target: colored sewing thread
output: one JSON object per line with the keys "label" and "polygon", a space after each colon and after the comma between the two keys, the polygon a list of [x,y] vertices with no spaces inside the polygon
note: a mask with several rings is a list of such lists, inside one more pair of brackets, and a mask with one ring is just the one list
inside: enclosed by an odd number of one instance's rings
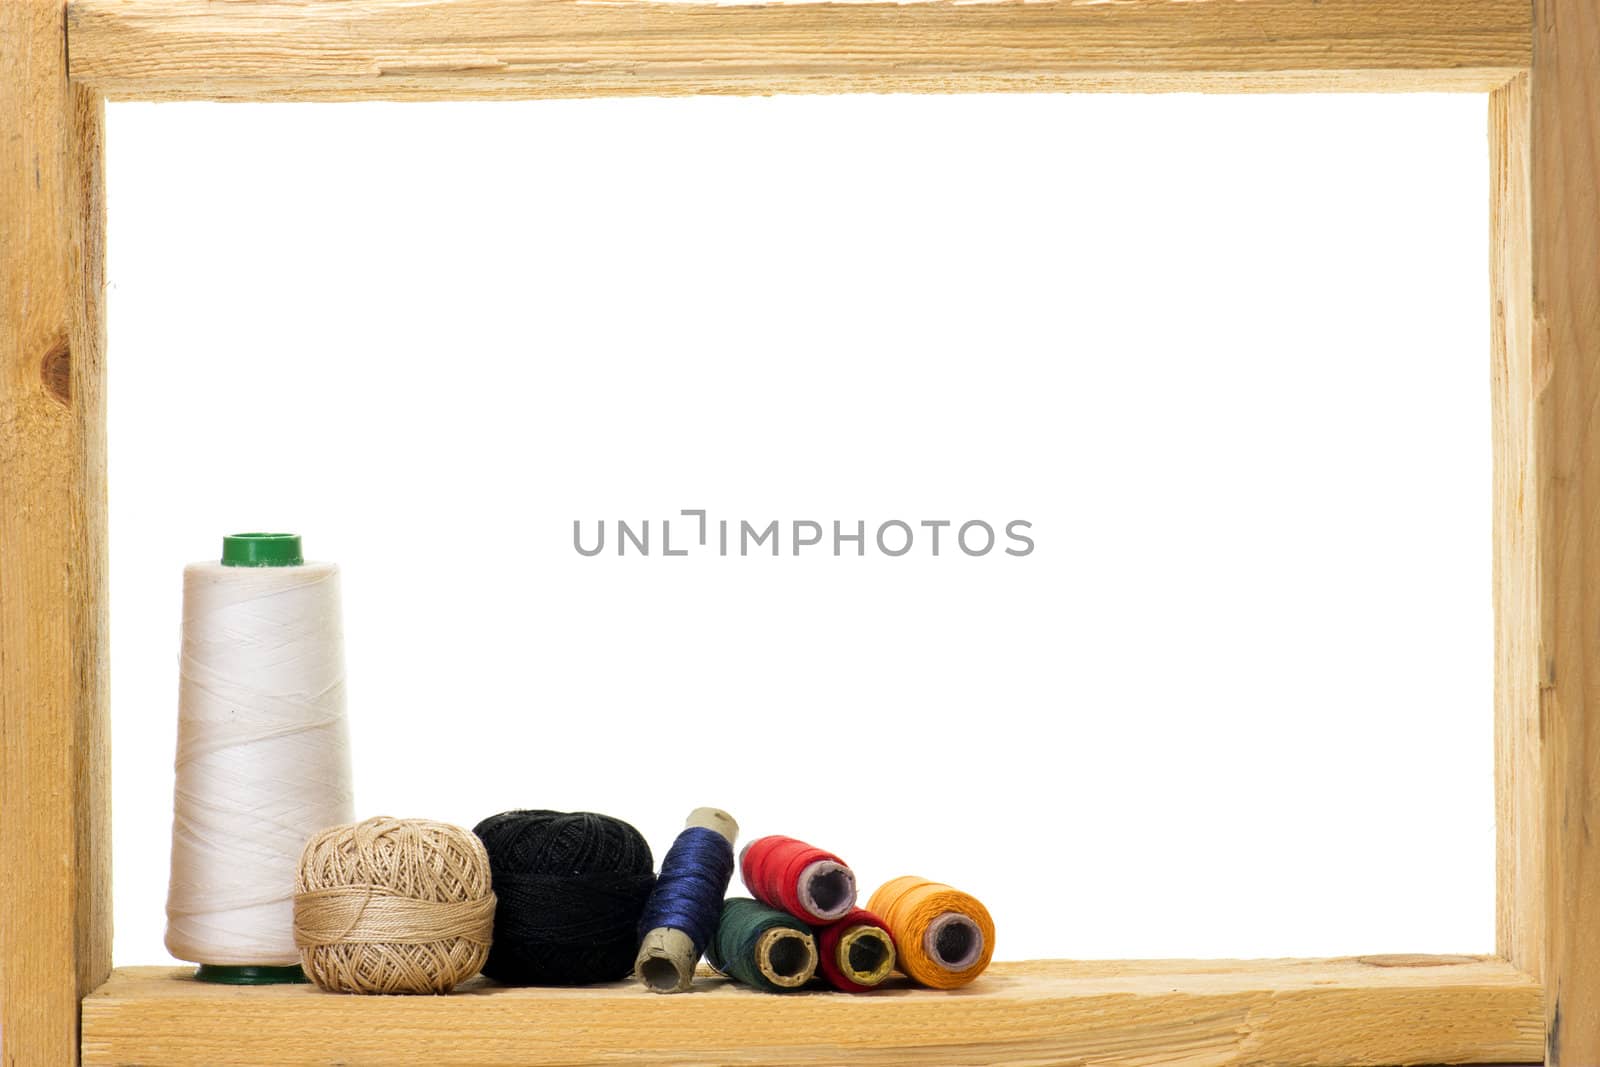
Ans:
{"label": "colored sewing thread", "polygon": [[616,980],[629,974],[638,944],[637,924],[656,881],[649,844],[634,827],[618,819],[586,812],[512,811],[486,818],[473,829],[487,849],[497,904],[492,941],[482,973],[507,985],[574,985]]}
{"label": "colored sewing thread", "polygon": [[702,807],[694,810],[663,860],[660,874],[639,922],[641,941],[635,963],[635,975],[652,991],[662,993],[689,991],[697,962],[719,925],[724,897],[735,866],[733,846],[738,830],[736,822],[723,810]]}
{"label": "colored sewing thread", "polygon": [[886,979],[894,969],[897,955],[893,939],[885,924],[876,915],[864,909],[856,908],[836,922],[818,931],[819,972],[836,989],[846,992],[867,992]]}
{"label": "colored sewing thread", "polygon": [[848,913],[856,902],[857,888],[854,874],[838,856],[789,837],[774,835],[752,840],[741,853],[741,878],[754,897],[772,907],[780,908],[812,924],[830,924]]}
{"label": "colored sewing thread", "polygon": [[813,977],[819,961],[815,941],[807,926],[794,917],[750,898],[738,897],[724,901],[719,929],[707,946],[707,960],[720,972],[755,989],[778,993],[797,990]]}
{"label": "colored sewing thread", "polygon": [[995,932],[991,915],[979,900],[946,885],[911,876],[902,876],[882,885],[872,896],[867,908],[883,918],[899,950],[899,969],[920,984],[947,990],[968,984],[984,971],[992,958]]}

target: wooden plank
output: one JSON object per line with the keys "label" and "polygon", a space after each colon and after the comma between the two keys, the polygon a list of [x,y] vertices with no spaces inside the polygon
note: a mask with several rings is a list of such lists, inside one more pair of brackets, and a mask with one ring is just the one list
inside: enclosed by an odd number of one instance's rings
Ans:
{"label": "wooden plank", "polygon": [[113,921],[112,884],[112,827],[110,735],[106,390],[104,98],[83,86],[72,86],[68,202],[70,290],[69,361],[72,403],[80,461],[67,554],[71,565],[66,598],[72,614],[75,741],[73,791],[77,849],[73,874],[77,899],[75,928],[79,995],[103,984],[111,970]]}
{"label": "wooden plank", "polygon": [[73,0],[69,7],[72,76],[115,98],[322,99],[811,92],[1126,90],[1488,90],[1527,68],[1531,58],[1531,14],[1527,0],[1199,0],[1034,0],[1026,2],[715,3],[630,0]]}
{"label": "wooden plank", "polygon": [[1531,374],[1536,387],[1535,436],[1541,617],[1539,660],[1542,703],[1546,954],[1542,973],[1549,991],[1547,1063],[1555,1067],[1591,1067],[1600,1062],[1600,890],[1600,672],[1600,360],[1600,82],[1600,8],[1591,0],[1536,0],[1537,37],[1529,90],[1531,323]]}
{"label": "wooden plank", "polygon": [[9,0],[0,6],[0,552],[0,847],[0,1031],[5,1065],[73,1063],[77,1054],[78,999],[110,973],[109,816],[105,642],[105,487],[103,357],[103,186],[100,97],[69,85],[66,72],[64,4],[59,0]]}
{"label": "wooden plank", "polygon": [[1497,855],[1497,949],[1500,955],[1538,978],[1543,972],[1545,891],[1544,784],[1540,715],[1541,628],[1538,545],[1539,491],[1534,452],[1535,384],[1531,348],[1532,329],[1528,152],[1528,80],[1524,74],[1493,93],[1490,97],[1492,285],[1493,326],[1492,371],[1494,466],[1493,474]]}
{"label": "wooden plank", "polygon": [[1193,1067],[1517,1062],[1537,1059],[1543,1042],[1543,996],[1538,984],[1500,959],[1474,957],[1369,957],[1360,959],[1264,961],[1046,962],[998,964],[974,986],[951,994],[897,987],[860,997],[821,993],[774,997],[713,980],[705,990],[673,998],[649,994],[631,983],[573,989],[505,989],[476,980],[452,997],[356,997],[320,993],[309,987],[220,987],[195,983],[185,969],[123,968],[83,1003],[83,1060],[90,1065],[385,1065],[407,1062],[447,1065],[661,1064],[665,1065],[968,1064],[1064,1063],[1116,1067],[1180,1062]]}

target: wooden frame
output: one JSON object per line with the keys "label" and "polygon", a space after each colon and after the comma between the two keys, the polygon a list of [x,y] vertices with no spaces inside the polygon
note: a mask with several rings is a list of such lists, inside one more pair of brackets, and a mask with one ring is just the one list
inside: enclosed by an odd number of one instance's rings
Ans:
{"label": "wooden frame", "polygon": [[[1600,1065],[1600,846],[1591,841],[1591,816],[1600,816],[1600,658],[1600,108],[1600,11],[1591,0],[1163,0],[716,5],[652,0],[7,0],[0,4],[0,798],[0,1031],[4,1064],[275,1063],[839,1062],[1333,1064],[1539,1061],[1569,1067]],[[1469,90],[1489,93],[1492,168],[1498,940],[1496,957],[1379,957],[1316,961],[1004,964],[966,993],[865,998],[765,998],[730,989],[684,998],[643,997],[634,990],[498,991],[441,999],[342,999],[299,988],[237,989],[200,986],[167,969],[111,970],[106,649],[102,106],[104,98],[305,99],[874,91]]]}

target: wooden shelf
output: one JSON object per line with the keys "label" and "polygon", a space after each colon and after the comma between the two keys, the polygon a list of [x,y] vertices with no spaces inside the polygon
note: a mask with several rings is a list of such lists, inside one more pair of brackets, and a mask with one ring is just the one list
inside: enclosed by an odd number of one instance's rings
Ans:
{"label": "wooden shelf", "polygon": [[659,996],[628,983],[577,989],[510,989],[476,979],[450,997],[363,997],[323,994],[308,986],[234,987],[195,983],[189,969],[122,968],[82,1003],[82,1052],[87,1065],[371,1065],[719,1064],[1090,1064],[1105,1067],[1163,1064],[1423,1064],[1539,1061],[1543,1054],[1543,995],[1538,983],[1496,958],[1389,956],[1330,960],[1038,962],[999,964],[969,988],[945,994],[897,985],[863,997],[820,992],[773,997],[712,979],[692,995]]}

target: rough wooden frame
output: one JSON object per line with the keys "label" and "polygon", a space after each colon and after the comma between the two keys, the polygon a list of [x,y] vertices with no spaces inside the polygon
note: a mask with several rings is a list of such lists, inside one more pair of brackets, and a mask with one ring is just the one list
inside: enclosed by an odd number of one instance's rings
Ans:
{"label": "rough wooden frame", "polygon": [[[1563,1067],[1600,1065],[1600,849],[1591,843],[1590,816],[1600,814],[1600,651],[1600,73],[1600,8],[1591,0],[1163,0],[719,5],[638,0],[3,0],[0,4],[0,850],[0,1060],[7,1067],[65,1063],[302,1063],[839,1062],[1331,1064],[1540,1061]],[[651,998],[626,989],[488,992],[445,999],[355,1000],[290,989],[203,988],[165,969],[111,969],[106,668],[102,103],[105,98],[282,99],[535,97],[634,93],[1111,90],[1487,91],[1492,167],[1498,937],[1496,957],[1373,957],[1345,960],[1010,964],[962,995],[767,999],[726,988],[687,998]]]}

